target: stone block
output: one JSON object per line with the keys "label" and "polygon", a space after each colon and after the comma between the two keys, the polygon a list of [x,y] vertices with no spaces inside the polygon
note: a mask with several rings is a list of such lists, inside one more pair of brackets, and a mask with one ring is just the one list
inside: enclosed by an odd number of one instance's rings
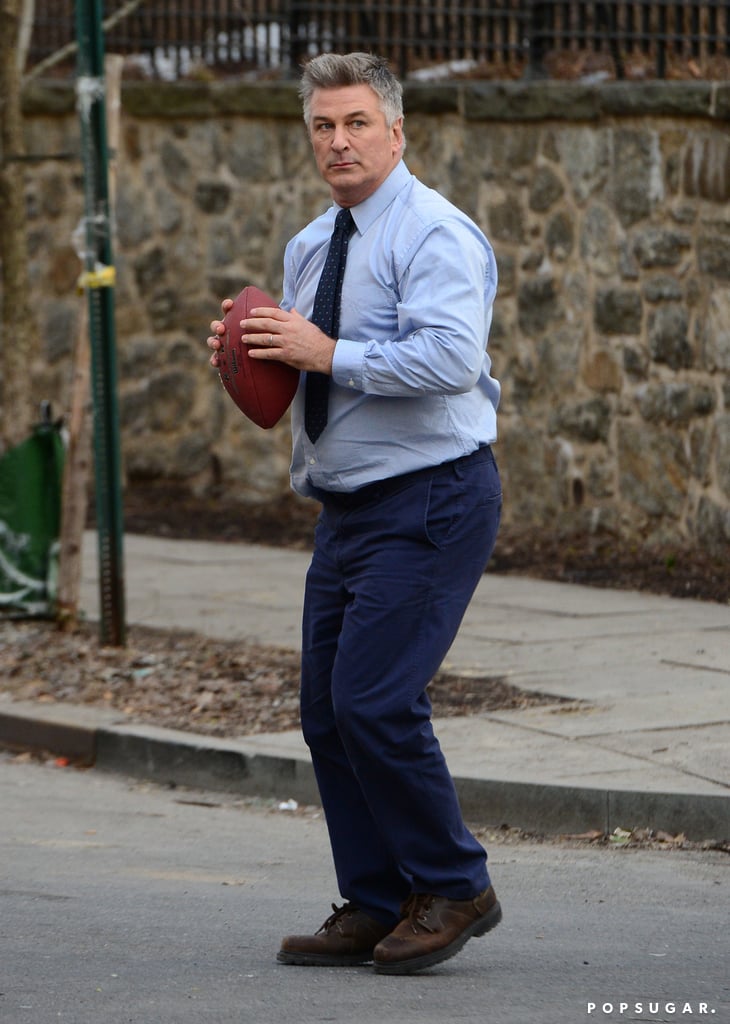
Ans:
{"label": "stone block", "polygon": [[521,121],[536,121],[552,119],[589,120],[596,118],[600,110],[600,95],[593,87],[555,81],[527,82],[475,82],[462,86],[462,109],[466,120]]}
{"label": "stone block", "polygon": [[687,233],[665,228],[651,227],[638,231],[633,240],[633,253],[642,268],[670,267],[675,266],[681,261],[686,251],[691,245],[691,238]]}
{"label": "stone block", "polygon": [[583,378],[588,387],[595,391],[602,392],[617,392],[621,389],[622,377],[622,368],[611,352],[603,350],[594,353],[586,362],[583,372]]}
{"label": "stone block", "polygon": [[720,504],[704,495],[700,500],[697,511],[695,533],[703,538],[703,547],[711,553],[727,562],[730,557],[730,508]]}
{"label": "stone block", "polygon": [[620,288],[601,288],[597,293],[594,306],[594,327],[600,332],[607,335],[637,335],[641,332],[643,307],[640,293],[634,289]]}
{"label": "stone block", "polygon": [[180,304],[180,295],[175,288],[168,286],[162,286],[154,289],[147,299],[146,308],[151,326],[155,331],[167,331],[182,326],[184,322]]}
{"label": "stone block", "polygon": [[611,423],[611,407],[604,398],[594,398],[583,402],[573,403],[566,403],[552,413],[550,417],[548,428],[550,434],[563,434],[580,441],[591,443],[607,441]]}
{"label": "stone block", "polygon": [[194,201],[198,208],[205,213],[210,214],[223,213],[227,208],[231,199],[231,187],[224,181],[210,180],[197,181],[194,192]]}
{"label": "stone block", "polygon": [[692,367],[693,363],[693,352],[688,338],[689,318],[686,308],[676,303],[668,303],[659,307],[650,314],[648,326],[650,353],[654,362],[663,363],[675,370]]}
{"label": "stone block", "polygon": [[587,209],[582,221],[580,239],[580,254],[592,271],[602,276],[606,276],[615,272],[617,267],[616,228],[616,217],[605,204],[593,203]]}
{"label": "stone block", "polygon": [[533,337],[538,336],[547,329],[551,322],[559,317],[560,307],[555,282],[551,277],[537,277],[523,281],[518,292],[518,319],[520,329],[527,335]]}
{"label": "stone block", "polygon": [[650,427],[645,423],[638,425],[628,422],[619,422],[618,435],[618,459],[620,495],[623,501],[642,510],[651,517],[669,521],[680,518],[686,499],[690,469],[683,441],[677,434],[660,427]]}
{"label": "stone block", "polygon": [[725,281],[730,281],[730,239],[722,235],[708,233],[700,236],[697,242],[697,253],[698,265],[701,272]]}
{"label": "stone block", "polygon": [[147,250],[140,253],[133,262],[133,270],[137,286],[143,296],[154,289],[164,274],[166,269],[167,249],[160,245],[155,245]]}
{"label": "stone block", "polygon": [[655,205],[663,198],[662,163],[658,137],[655,132],[621,128],[615,131],[612,172],[614,204],[622,225],[629,226],[650,215]]}
{"label": "stone block", "polygon": [[132,251],[141,244],[153,237],[154,229],[154,222],[150,214],[148,197],[146,191],[137,187],[131,182],[123,178],[117,189],[116,208],[117,241],[122,248]]}
{"label": "stone block", "polygon": [[188,157],[187,149],[180,142],[167,138],[163,138],[159,147],[159,155],[160,167],[168,184],[179,192],[188,194],[193,191],[195,184],[194,174],[191,162],[192,154]]}
{"label": "stone block", "polygon": [[564,186],[557,174],[549,166],[543,165],[536,169],[530,189],[529,206],[532,211],[544,213],[549,210],[564,193]]}
{"label": "stone block", "polygon": [[523,241],[525,236],[524,215],[520,204],[516,196],[508,195],[500,202],[490,205],[488,210],[489,230],[490,237],[496,241],[519,243]]}
{"label": "stone block", "polygon": [[639,407],[642,417],[647,421],[657,423],[663,422],[677,426],[686,426],[695,416],[707,416],[715,409],[716,400],[712,388],[695,386],[688,382],[671,382],[655,383],[641,390],[639,394]]}
{"label": "stone block", "polygon": [[669,275],[664,274],[649,278],[644,281],[642,289],[642,295],[648,302],[655,303],[672,300],[677,301],[682,300],[682,286],[677,278]]}
{"label": "stone block", "polygon": [[70,246],[62,246],[49,252],[49,259],[48,278],[51,289],[58,295],[68,294],[72,293],[77,284],[82,267],[81,262],[75,250]]}
{"label": "stone block", "polygon": [[719,371],[726,373],[730,372],[730,288],[717,288],[712,290],[703,320],[699,330],[699,336],[702,349],[702,363],[708,372]]}
{"label": "stone block", "polygon": [[545,230],[545,242],[549,255],[560,261],[566,261],[571,255],[574,247],[575,237],[574,220],[567,211],[559,210],[547,222]]}
{"label": "stone block", "polygon": [[44,348],[44,358],[50,363],[55,363],[71,355],[80,310],[78,303],[71,303],[65,300],[51,300],[46,302],[43,312],[44,323],[42,336]]}
{"label": "stone block", "polygon": [[169,432],[173,431],[188,420],[195,395],[195,383],[190,373],[184,370],[172,370],[157,374],[150,380],[147,395],[150,406],[149,425],[152,430]]}
{"label": "stone block", "polygon": [[558,154],[561,168],[564,172],[575,200],[580,204],[585,203],[591,196],[602,192],[610,173],[611,131],[599,123],[594,125],[562,125],[554,130],[553,135],[554,144]]}
{"label": "stone block", "polygon": [[685,149],[683,171],[683,184],[685,194],[717,202],[727,202],[730,198],[730,144],[727,138],[710,133],[700,135],[688,141]]}
{"label": "stone block", "polygon": [[716,468],[718,485],[724,495],[730,498],[730,413],[719,417],[716,423],[717,438],[716,443]]}
{"label": "stone block", "polygon": [[616,82],[601,91],[601,105],[603,111],[617,117],[630,117],[655,115],[669,117],[705,117],[711,112],[713,96],[713,83],[706,81],[657,81],[639,82]]}
{"label": "stone block", "polygon": [[624,370],[629,377],[640,378],[646,378],[650,362],[648,354],[643,346],[626,342],[622,350]]}

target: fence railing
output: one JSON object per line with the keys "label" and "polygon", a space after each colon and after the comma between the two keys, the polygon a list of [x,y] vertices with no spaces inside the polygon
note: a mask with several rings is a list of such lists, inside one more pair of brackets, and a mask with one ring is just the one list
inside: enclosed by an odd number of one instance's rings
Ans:
{"label": "fence railing", "polygon": [[335,2],[291,3],[292,17],[289,48],[296,64],[308,56],[326,50],[346,51],[350,49],[372,50],[388,57],[403,77],[428,67],[449,65],[466,70],[481,66],[519,73],[525,65],[529,50],[529,4],[522,0],[503,0],[497,3],[486,0],[466,4],[440,0],[440,2],[391,4],[361,3],[348,4]]}
{"label": "fence railing", "polygon": [[[295,76],[306,57],[325,51],[371,50],[388,57],[401,76],[448,75],[513,78],[526,74],[574,78],[596,73],[605,77],[662,77],[730,78],[730,1],[680,2],[665,0],[608,0],[602,3],[549,0],[472,0],[471,4],[452,0],[413,0],[385,3],[374,0],[152,0],[106,0],[106,50],[127,55],[145,76],[175,78],[194,74]],[[38,0],[30,57],[31,67],[73,41],[73,0]],[[128,13],[114,23],[121,9]]]}
{"label": "fence railing", "polygon": [[532,65],[559,63],[560,57],[573,54],[605,54],[610,57],[616,78],[622,78],[629,74],[649,74],[661,78],[684,73],[692,77],[728,77],[730,50],[730,4],[723,2],[688,3],[650,0],[635,2],[574,3],[536,2],[532,4],[530,32]]}

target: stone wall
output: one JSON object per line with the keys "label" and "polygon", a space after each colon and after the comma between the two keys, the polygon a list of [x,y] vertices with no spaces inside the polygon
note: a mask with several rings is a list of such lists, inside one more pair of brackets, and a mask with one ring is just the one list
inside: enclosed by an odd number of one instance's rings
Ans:
{"label": "stone wall", "polygon": [[[411,170],[463,208],[485,229],[496,250],[501,278],[490,345],[496,373],[503,385],[498,456],[505,484],[505,520],[515,525],[612,530],[628,540],[676,543],[683,540],[723,553],[730,544],[730,85],[679,82],[605,85],[464,82],[407,88],[407,162]],[[329,202],[326,190],[316,175],[292,83],[192,83],[172,85],[129,83],[123,89],[122,142],[116,161],[117,325],[124,470],[129,478],[177,477],[200,491],[221,483],[229,494],[258,500],[287,490],[288,424],[264,433],[237,414],[208,366],[204,340],[220,299],[250,282],[279,294],[285,240]],[[28,199],[32,286],[44,350],[39,378],[61,411],[69,393],[70,355],[80,314],[72,233],[82,215],[81,170],[77,161],[51,159],[28,165]],[[69,89],[45,84],[26,94],[27,149],[34,155],[78,153],[78,126]]]}

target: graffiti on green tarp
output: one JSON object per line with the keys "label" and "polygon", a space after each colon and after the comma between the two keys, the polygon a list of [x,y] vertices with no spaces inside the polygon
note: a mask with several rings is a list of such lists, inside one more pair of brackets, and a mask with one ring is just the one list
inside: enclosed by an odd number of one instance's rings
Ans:
{"label": "graffiti on green tarp", "polygon": [[0,615],[7,617],[50,617],[54,615],[56,603],[64,446],[58,426],[46,421],[36,427],[30,438],[0,456]]}

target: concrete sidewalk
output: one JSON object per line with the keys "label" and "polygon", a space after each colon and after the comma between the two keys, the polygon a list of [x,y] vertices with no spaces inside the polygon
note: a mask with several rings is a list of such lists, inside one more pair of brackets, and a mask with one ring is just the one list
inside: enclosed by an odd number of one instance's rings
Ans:
{"label": "concrete sidewalk", "polygon": [[[520,687],[570,699],[570,703],[437,720],[436,729],[457,784],[466,816],[490,824],[502,823],[549,832],[653,828],[694,838],[730,837],[730,606],[486,574],[482,580],[444,668],[477,676],[499,676]],[[307,553],[239,544],[173,541],[129,534],[125,539],[127,620],[155,627],[189,629],[214,636],[298,648],[304,575],[309,558]],[[252,736],[233,742],[120,723],[120,717],[83,709],[1,704],[0,739],[51,730],[91,746],[98,766],[177,783],[221,787],[316,802],[316,791],[307,752],[298,732]],[[83,606],[90,618],[99,617],[95,534],[85,535]]]}

